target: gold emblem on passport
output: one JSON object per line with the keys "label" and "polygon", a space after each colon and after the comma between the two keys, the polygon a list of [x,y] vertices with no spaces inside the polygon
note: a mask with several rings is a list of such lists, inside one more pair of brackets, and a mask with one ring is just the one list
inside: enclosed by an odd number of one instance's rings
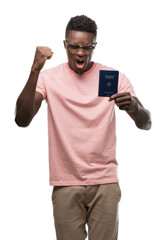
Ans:
{"label": "gold emblem on passport", "polygon": [[107,84],[108,88],[109,87],[111,86],[111,82],[108,81]]}

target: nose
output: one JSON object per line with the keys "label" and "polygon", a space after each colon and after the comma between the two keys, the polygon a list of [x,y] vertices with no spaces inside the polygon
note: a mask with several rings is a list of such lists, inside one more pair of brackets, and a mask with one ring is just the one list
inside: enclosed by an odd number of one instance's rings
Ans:
{"label": "nose", "polygon": [[82,49],[84,48],[79,48],[77,52],[77,55],[80,56],[84,56],[85,54],[84,50]]}

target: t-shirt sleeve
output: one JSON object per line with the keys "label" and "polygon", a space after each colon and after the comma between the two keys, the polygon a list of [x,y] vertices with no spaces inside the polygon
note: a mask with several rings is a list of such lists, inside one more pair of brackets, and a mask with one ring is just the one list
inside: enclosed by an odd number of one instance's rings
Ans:
{"label": "t-shirt sleeve", "polygon": [[44,82],[45,79],[44,74],[45,76],[44,72],[40,72],[37,83],[36,90],[36,91],[40,92],[43,96],[45,100],[47,100],[47,96],[46,92],[45,81]]}
{"label": "t-shirt sleeve", "polygon": [[129,92],[131,92],[129,93],[133,96],[136,96],[134,89],[130,81],[124,74],[120,74],[121,76],[119,78],[118,89],[118,93]]}

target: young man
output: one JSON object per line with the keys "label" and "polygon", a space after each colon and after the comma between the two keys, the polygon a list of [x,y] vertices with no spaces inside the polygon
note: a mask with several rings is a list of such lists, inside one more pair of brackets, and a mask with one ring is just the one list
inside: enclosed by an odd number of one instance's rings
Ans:
{"label": "young man", "polygon": [[15,120],[18,126],[23,127],[28,126],[40,107],[43,100],[47,100],[48,108],[49,148],[50,185],[54,187],[52,195],[54,218],[57,240],[84,240],[88,236],[84,226],[87,222],[89,240],[116,240],[118,232],[118,206],[121,195],[117,173],[116,146],[115,123],[115,113],[114,108],[115,104],[122,110],[128,113],[135,123],[137,127],[148,130],[151,126],[150,113],[143,106],[137,98],[130,82],[123,73],[119,73],[118,89],[118,93],[107,99],[106,97],[98,97],[98,92],[99,70],[112,70],[114,69],[91,61],[92,55],[96,45],[96,41],[97,27],[95,22],[86,16],[82,15],[71,18],[67,26],[64,44],[67,54],[68,62],[47,70],[41,72],[46,60],[51,58],[53,53],[49,47],[37,47],[29,78],[24,88],[17,101],[16,108],[16,116]]}

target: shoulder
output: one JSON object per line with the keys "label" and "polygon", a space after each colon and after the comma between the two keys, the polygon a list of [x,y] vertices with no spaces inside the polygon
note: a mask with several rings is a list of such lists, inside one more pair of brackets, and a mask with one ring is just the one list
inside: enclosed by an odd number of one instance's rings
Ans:
{"label": "shoulder", "polygon": [[47,82],[51,80],[59,78],[63,74],[65,73],[64,69],[65,67],[65,63],[61,63],[63,64],[60,64],[54,67],[47,69],[42,70],[39,75],[39,79],[42,79],[45,83],[47,80]]}
{"label": "shoulder", "polygon": [[110,66],[109,66],[96,62],[96,66],[97,70],[105,70],[118,71],[119,73],[119,79],[123,79],[125,75],[120,71],[117,69]]}
{"label": "shoulder", "polygon": [[100,70],[115,70],[115,69],[106,65],[96,62],[97,63],[95,63],[97,68]]}

